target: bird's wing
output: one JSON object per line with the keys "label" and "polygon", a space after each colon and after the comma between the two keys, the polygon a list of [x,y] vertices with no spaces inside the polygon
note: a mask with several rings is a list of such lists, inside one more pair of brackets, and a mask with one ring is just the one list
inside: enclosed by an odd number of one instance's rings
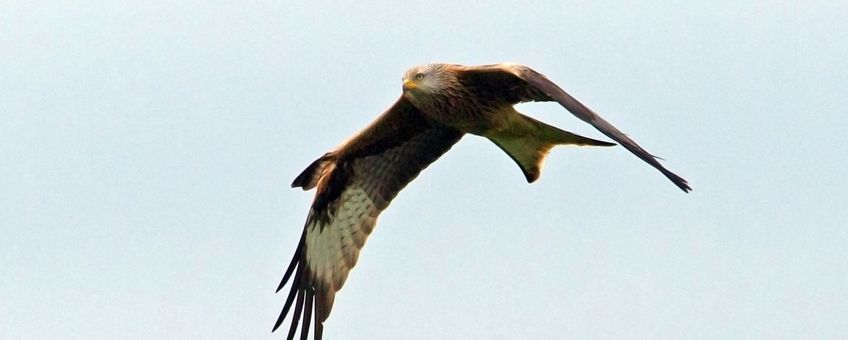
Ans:
{"label": "bird's wing", "polygon": [[460,82],[477,94],[486,98],[497,98],[511,104],[532,101],[556,101],[578,118],[590,124],[607,136],[623,146],[638,157],[658,170],[676,185],[685,192],[692,191],[686,180],[662,166],[653,155],[640,146],[636,142],[600,116],[567,93],[545,76],[526,66],[514,64],[495,64],[478,66],[459,66],[455,67]]}
{"label": "bird's wing", "polygon": [[291,279],[292,285],[282,311],[273,329],[279,327],[293,306],[294,308],[288,339],[293,338],[303,312],[301,339],[307,339],[312,315],[315,314],[315,339],[321,339],[323,324],[331,310],[336,292],[341,289],[350,270],[356,264],[359,252],[374,227],[379,214],[401,190],[425,168],[443,154],[462,137],[462,133],[424,118],[417,109],[402,97],[388,110],[370,125],[336,150],[325,155],[307,168],[292,184],[307,189],[317,186],[316,195],[308,216],[300,242],[279,286],[278,291]]}

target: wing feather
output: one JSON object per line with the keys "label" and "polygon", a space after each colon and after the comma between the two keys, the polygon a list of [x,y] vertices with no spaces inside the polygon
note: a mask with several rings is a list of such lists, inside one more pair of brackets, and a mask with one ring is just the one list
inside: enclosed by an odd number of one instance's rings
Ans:
{"label": "wing feather", "polygon": [[[324,322],[331,311],[336,291],[341,289],[350,271],[355,265],[368,236],[373,230],[380,212],[387,208],[392,199],[427,166],[438,158],[462,137],[462,133],[426,119],[402,97],[373,123],[335,151],[321,157],[321,174],[316,181],[307,180],[295,181],[301,183],[315,182],[317,187],[316,196],[306,222],[302,238],[280,286],[284,287],[294,271],[291,290],[274,330],[278,328],[286,317],[293,299],[297,297],[288,339],[293,338],[302,308],[304,315],[301,339],[308,337],[308,326],[314,310],[316,339],[320,338]],[[311,178],[313,170],[306,169],[311,173],[298,178]]]}
{"label": "wing feather", "polygon": [[685,179],[667,169],[657,161],[657,157],[645,150],[632,139],[592,110],[574,98],[545,76],[526,66],[514,64],[495,64],[491,65],[456,67],[457,72],[473,87],[479,92],[488,92],[489,96],[501,98],[513,104],[521,102],[536,101],[556,101],[574,115],[625,147],[629,151],[658,170],[683,191],[688,192],[692,190]]}

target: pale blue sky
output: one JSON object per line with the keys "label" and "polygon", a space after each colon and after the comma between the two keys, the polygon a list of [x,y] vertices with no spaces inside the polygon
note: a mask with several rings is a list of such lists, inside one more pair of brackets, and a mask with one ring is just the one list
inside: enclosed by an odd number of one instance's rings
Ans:
{"label": "pale blue sky", "polygon": [[[525,5],[503,2],[368,2],[344,6],[329,2],[243,1],[178,2],[4,1],[0,4],[0,337],[4,339],[272,339],[270,332],[285,295],[273,293],[296,245],[313,194],[288,188],[292,179],[314,159],[366,125],[400,95],[400,76],[411,65],[440,61],[473,64],[510,61],[534,66],[666,161],[666,165],[689,180],[695,191],[687,195],[624,149],[556,148],[548,160],[540,181],[530,186],[509,158],[488,141],[469,135],[412,183],[383,214],[325,325],[326,339],[834,339],[848,334],[848,220],[845,177],[848,164],[848,5],[844,2],[785,4],[758,2],[536,2]],[[604,137],[554,104],[527,104],[518,108],[551,124],[592,137]]]}

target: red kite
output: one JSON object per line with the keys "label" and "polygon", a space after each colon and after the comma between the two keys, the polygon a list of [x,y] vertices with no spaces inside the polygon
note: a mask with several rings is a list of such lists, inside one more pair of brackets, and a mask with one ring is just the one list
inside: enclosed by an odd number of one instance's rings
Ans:
{"label": "red kite", "polygon": [[663,167],[656,158],[619,130],[539,73],[526,66],[511,64],[468,66],[449,64],[429,64],[408,69],[403,78],[403,94],[391,107],[367,127],[341,146],[325,154],[310,165],[293,181],[292,187],[300,187],[304,190],[317,189],[299,244],[277,290],[281,290],[291,278],[292,285],[281,313],[273,329],[277,330],[294,306],[288,339],[293,339],[302,316],[301,339],[306,340],[314,313],[314,339],[322,339],[323,323],[330,314],[336,292],[341,289],[379,215],[399,192],[425,168],[447,151],[467,133],[486,137],[508,154],[519,166],[528,182],[538,180],[543,160],[554,145],[611,146],[615,144],[583,137],[546,124],[517,112],[513,106],[519,103],[555,101],[580,119],[588,123],[658,170],[686,193],[691,190],[686,180]]}

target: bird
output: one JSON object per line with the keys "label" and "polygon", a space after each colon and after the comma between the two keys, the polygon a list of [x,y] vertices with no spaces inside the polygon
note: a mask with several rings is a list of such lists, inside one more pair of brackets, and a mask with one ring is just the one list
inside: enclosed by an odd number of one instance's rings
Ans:
{"label": "bird", "polygon": [[539,179],[543,162],[550,149],[557,145],[596,146],[610,147],[617,144],[589,138],[559,129],[516,111],[514,105],[526,102],[556,102],[574,115],[592,126],[656,169],[685,193],[692,190],[685,179],[668,170],[650,153],[599,115],[578,101],[545,76],[527,66],[510,63],[469,66],[443,63],[431,63],[410,68],[403,75],[402,93],[393,105],[357,134],[313,162],[294,179],[291,188],[317,189],[294,255],[277,289],[279,293],[290,281],[291,285],[282,310],[272,330],[276,331],[287,317],[292,315],[287,339],[293,339],[300,323],[300,339],[307,340],[314,316],[314,340],[322,339],[324,323],[330,314],[336,293],[342,288],[381,212],[386,209],[395,196],[424,169],[446,152],[467,133],[487,138],[506,153],[519,167],[529,184]]}

